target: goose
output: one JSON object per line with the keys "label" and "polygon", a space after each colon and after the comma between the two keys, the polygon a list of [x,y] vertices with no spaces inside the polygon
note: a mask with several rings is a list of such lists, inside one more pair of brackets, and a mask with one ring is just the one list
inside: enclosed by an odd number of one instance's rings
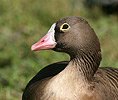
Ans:
{"label": "goose", "polygon": [[118,100],[118,70],[117,68],[105,67],[99,67],[102,58],[101,55],[100,43],[98,38],[92,27],[90,26],[86,20],[80,17],[76,16],[71,16],[59,20],[54,23],[49,30],[45,36],[31,47],[31,51],[47,50],[47,49],[66,53],[70,56],[70,60],[68,61],[57,62],[47,66],[40,71],[30,80],[25,89],[22,98],[22,100]]}

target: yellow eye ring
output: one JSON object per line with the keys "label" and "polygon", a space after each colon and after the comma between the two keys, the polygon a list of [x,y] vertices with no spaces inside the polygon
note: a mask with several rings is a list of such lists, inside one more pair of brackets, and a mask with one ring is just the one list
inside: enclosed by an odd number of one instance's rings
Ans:
{"label": "yellow eye ring", "polygon": [[67,23],[65,23],[61,25],[60,29],[61,31],[68,30],[70,27],[71,26]]}

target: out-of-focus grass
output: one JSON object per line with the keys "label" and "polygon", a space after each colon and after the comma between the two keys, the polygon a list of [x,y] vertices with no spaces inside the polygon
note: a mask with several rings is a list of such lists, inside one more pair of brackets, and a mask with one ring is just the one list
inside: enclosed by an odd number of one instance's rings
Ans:
{"label": "out-of-focus grass", "polygon": [[103,58],[101,65],[102,66],[110,66],[117,67],[118,65],[118,41],[118,19],[117,15],[111,15],[107,16],[97,8],[91,10],[87,8],[83,5],[83,0],[44,0],[34,0],[36,1],[30,0],[0,0],[0,100],[17,100],[21,99],[21,96],[24,88],[28,82],[40,69],[49,64],[59,61],[68,60],[69,58],[66,54],[62,53],[57,53],[53,51],[47,51],[31,52],[30,49],[31,45],[40,39],[48,30],[53,23],[57,20],[64,17],[69,16],[80,16],[84,18],[89,22],[96,32],[100,39],[101,43]]}

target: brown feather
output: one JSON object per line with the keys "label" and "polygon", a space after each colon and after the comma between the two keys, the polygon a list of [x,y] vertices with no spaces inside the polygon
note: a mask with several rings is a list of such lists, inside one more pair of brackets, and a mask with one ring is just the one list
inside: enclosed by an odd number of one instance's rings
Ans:
{"label": "brown feather", "polygon": [[[60,62],[49,65],[43,69],[29,82],[24,91],[22,100],[118,100],[118,69],[116,68],[105,67],[99,68],[99,67],[101,60],[101,53],[100,44],[98,39],[94,31],[88,23],[87,21],[79,17],[73,16],[72,16],[60,20],[56,22],[55,33],[55,37],[57,44],[55,48],[53,49],[56,51],[65,52],[69,54],[71,59],[69,60],[71,61],[64,62]],[[62,32],[58,30],[63,23],[67,23],[70,25],[70,29],[67,31]]]}

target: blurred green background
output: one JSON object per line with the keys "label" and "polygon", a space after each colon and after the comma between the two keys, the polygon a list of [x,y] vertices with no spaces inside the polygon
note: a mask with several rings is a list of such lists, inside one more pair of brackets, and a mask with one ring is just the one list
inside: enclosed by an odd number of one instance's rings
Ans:
{"label": "blurred green background", "polygon": [[49,50],[48,52],[47,50],[36,52],[32,52],[30,49],[31,45],[38,41],[42,36],[44,36],[52,24],[56,21],[64,17],[71,16],[79,16],[87,20],[92,27],[93,27],[99,38],[101,43],[102,53],[103,58],[101,64],[101,66],[107,66],[118,67],[118,15],[116,14],[111,14],[107,15],[96,6],[95,7],[91,9],[87,8],[84,4],[84,0],[30,0],[0,0],[0,100],[21,100],[21,97],[24,89],[29,80],[42,68],[49,64],[60,61],[67,60],[69,59],[69,56],[63,53],[59,53]]}

